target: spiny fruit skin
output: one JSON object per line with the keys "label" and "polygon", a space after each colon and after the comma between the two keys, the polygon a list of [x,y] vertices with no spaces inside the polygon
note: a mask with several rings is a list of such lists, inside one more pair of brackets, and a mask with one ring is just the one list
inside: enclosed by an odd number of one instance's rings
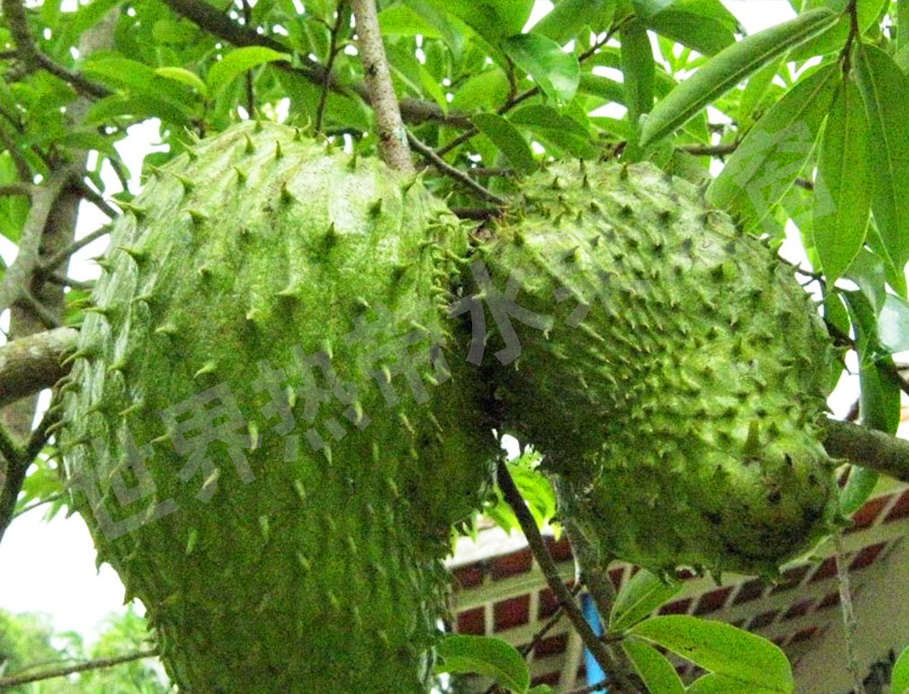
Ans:
{"label": "spiny fruit skin", "polygon": [[[111,562],[132,595],[144,601],[169,673],[184,691],[202,694],[226,692],[425,692],[429,655],[447,584],[441,561],[446,552],[450,525],[473,510],[488,476],[496,445],[475,402],[470,365],[444,354],[461,350],[444,334],[450,258],[466,252],[467,232],[417,181],[399,176],[380,163],[331,152],[282,125],[245,123],[232,127],[161,169],[114,228],[106,270],[93,296],[97,309],[87,315],[67,399],[62,446],[80,511],[91,528],[101,560]],[[218,394],[207,406],[221,407],[232,394],[242,421],[228,411],[210,423],[218,432],[206,446],[182,446],[205,430],[180,423],[203,415],[190,410],[168,418],[161,413],[205,392]],[[291,428],[285,428],[261,373],[286,366],[286,376],[275,376],[284,391],[306,386],[294,366],[320,351],[338,376],[333,384],[323,368],[314,366],[308,392],[286,399]],[[407,360],[390,351],[363,362],[364,355],[402,335],[416,358],[412,374],[395,369]],[[103,513],[134,528],[118,537],[104,535]],[[129,438],[143,453],[147,476],[129,462]],[[205,456],[213,463],[182,475],[185,464]],[[313,428],[325,445],[316,451],[304,434]],[[140,526],[148,508],[171,511]],[[141,498],[119,498],[124,487],[145,490]],[[93,499],[85,493],[87,479],[97,480]],[[390,407],[387,389],[393,387],[401,401]],[[430,401],[416,402],[421,383]]]}
{"label": "spiny fruit skin", "polygon": [[838,514],[831,462],[819,442],[818,428],[825,409],[832,349],[806,294],[771,250],[755,238],[741,235],[726,214],[706,208],[693,185],[668,177],[650,164],[564,164],[528,178],[512,215],[481,244],[474,258],[484,261],[494,286],[503,293],[512,270],[523,272],[516,305],[552,318],[551,328],[542,321],[510,319],[521,345],[520,357],[504,368],[491,356],[506,342],[497,329],[488,336],[484,360],[507,430],[544,453],[546,470],[556,474],[563,516],[572,518],[605,553],[661,572],[681,565],[768,575],[828,530]]}

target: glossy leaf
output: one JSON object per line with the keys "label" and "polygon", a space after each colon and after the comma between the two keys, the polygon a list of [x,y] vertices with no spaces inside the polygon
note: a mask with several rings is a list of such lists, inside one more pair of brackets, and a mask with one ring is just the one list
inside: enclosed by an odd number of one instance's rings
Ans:
{"label": "glossy leaf", "polygon": [[501,39],[520,33],[528,20],[535,0],[427,0],[428,4],[435,6],[447,14],[451,14],[461,19],[491,45],[496,47]]}
{"label": "glossy leaf", "polygon": [[176,81],[194,88],[203,96],[207,95],[207,86],[196,74],[183,68],[163,66],[155,69],[155,74],[165,78]]}
{"label": "glossy leaf", "polygon": [[855,55],[858,81],[870,122],[874,193],[872,205],[873,213],[884,244],[897,267],[902,269],[909,258],[909,196],[905,195],[909,187],[909,121],[905,116],[905,104],[909,103],[909,79],[886,52],[871,46],[862,45]]}
{"label": "glossy leaf", "polygon": [[641,135],[641,146],[647,146],[671,133],[686,122],[708,104],[734,87],[751,74],[777,56],[815,35],[836,21],[837,15],[826,9],[818,9],[806,13],[792,20],[757,33],[725,49],[713,57],[665,98],[658,103],[644,124]]}
{"label": "glossy leaf", "polygon": [[475,673],[490,677],[499,685],[523,694],[528,690],[530,683],[530,673],[527,665],[520,653],[512,646],[501,639],[458,634],[445,636],[438,644],[437,652],[444,662],[436,667],[437,673]]}
{"label": "glossy leaf", "polygon": [[276,61],[291,61],[291,55],[260,46],[248,46],[235,49],[228,53],[210,68],[206,81],[209,93],[214,96],[236,78],[248,70],[263,64]]}
{"label": "glossy leaf", "polygon": [[[639,118],[644,114],[650,112],[653,106],[655,72],[653,54],[646,26],[640,18],[629,22],[621,31],[621,51],[624,92],[629,121],[633,132],[637,132],[639,128]],[[634,141],[627,154],[631,161],[640,159],[640,152]]]}
{"label": "glossy leaf", "polygon": [[576,37],[581,30],[587,26],[594,25],[608,26],[611,22],[616,6],[616,0],[562,0],[531,29],[532,33],[547,37],[553,40],[561,46]]}
{"label": "glossy leaf", "polygon": [[562,51],[558,43],[546,37],[533,34],[519,34],[505,39],[502,43],[503,50],[514,63],[532,77],[546,95],[558,103],[567,103],[572,99],[577,89],[580,76],[580,69],[577,58],[573,55]]}
{"label": "glossy leaf", "polygon": [[[906,647],[899,656],[896,661],[891,672],[890,691],[894,694],[904,694],[909,688],[909,647]],[[905,28],[900,31],[909,31],[909,27]]]}
{"label": "glossy leaf", "polygon": [[673,665],[658,651],[652,646],[645,642],[632,639],[627,639],[622,642],[623,649],[646,686],[648,691],[654,694],[684,694],[685,689]]}
{"label": "glossy leaf", "polygon": [[880,477],[879,473],[857,465],[853,465],[846,484],[839,494],[839,501],[841,510],[844,515],[850,516],[862,507],[873,491]]}
{"label": "glossy leaf", "polygon": [[723,170],[709,186],[706,197],[711,204],[728,210],[739,219],[747,229],[772,230],[775,223],[771,210],[788,189],[805,164],[838,87],[840,71],[834,66],[828,66],[797,82],[752,128],[728,160]]}
{"label": "glossy leaf", "polygon": [[598,150],[591,144],[589,132],[581,125],[569,116],[558,113],[553,107],[545,105],[532,105],[516,110],[509,119],[514,125],[526,127],[538,138],[545,143],[551,143],[557,147],[575,156],[587,159],[594,159],[598,154]]}
{"label": "glossy leaf", "polygon": [[[840,87],[829,114],[821,141],[818,162],[818,175],[815,181],[815,193],[819,200],[814,209],[813,231],[816,250],[827,282],[832,284],[842,275],[864,244],[871,203],[870,147],[867,118],[858,88],[852,80],[846,80]],[[821,200],[821,191],[825,191],[829,198]]]}
{"label": "glossy leaf", "polygon": [[512,167],[521,173],[529,172],[537,166],[531,150],[529,146],[515,126],[504,118],[495,114],[478,114],[472,118],[474,123],[503,153],[508,159]]}
{"label": "glossy leaf", "polygon": [[653,7],[663,6],[655,11],[647,11],[645,18],[648,26],[660,35],[668,37],[705,55],[714,55],[735,42],[734,32],[738,29],[738,21],[723,5],[719,0],[677,0],[667,5],[661,2],[651,3],[636,3],[636,8],[646,5]]}
{"label": "glossy leaf", "polygon": [[681,584],[674,581],[667,582],[644,568],[635,574],[625,585],[616,597],[610,617],[609,628],[611,632],[622,632],[649,615],[656,609],[678,593],[681,588]]}
{"label": "glossy leaf", "polygon": [[753,685],[740,680],[715,673],[711,673],[700,677],[691,684],[686,690],[686,694],[774,694],[775,690]]}
{"label": "glossy leaf", "polygon": [[668,615],[645,620],[633,627],[629,633],[664,647],[707,670],[779,694],[788,694],[793,691],[794,683],[790,664],[784,653],[774,644],[758,636],[724,623],[683,615]]}
{"label": "glossy leaf", "polygon": [[879,315],[878,324],[879,341],[882,347],[891,353],[896,353],[909,350],[909,302],[895,295],[887,294]]}

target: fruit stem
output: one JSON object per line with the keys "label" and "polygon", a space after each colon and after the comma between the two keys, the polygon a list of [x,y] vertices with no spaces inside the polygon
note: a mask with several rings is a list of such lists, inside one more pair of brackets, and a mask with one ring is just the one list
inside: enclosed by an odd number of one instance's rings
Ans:
{"label": "fruit stem", "polygon": [[407,173],[415,172],[408,144],[406,132],[395,93],[379,27],[375,0],[352,0],[351,5],[355,19],[358,46],[371,105],[376,115],[379,140],[379,151],[384,162],[392,168]]}

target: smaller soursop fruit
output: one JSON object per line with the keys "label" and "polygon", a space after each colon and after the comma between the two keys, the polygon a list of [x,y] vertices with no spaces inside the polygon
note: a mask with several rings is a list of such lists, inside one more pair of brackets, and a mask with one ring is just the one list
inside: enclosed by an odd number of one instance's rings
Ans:
{"label": "smaller soursop fruit", "polygon": [[[605,554],[661,571],[680,565],[769,574],[827,532],[838,513],[832,464],[819,440],[833,350],[809,300],[788,269],[763,243],[738,231],[726,214],[706,207],[698,191],[687,182],[668,177],[650,164],[555,165],[526,179],[513,211],[476,250],[492,283],[472,268],[464,277],[472,291],[505,292],[510,279],[521,278],[510,315],[513,337],[502,320],[485,336],[485,369],[501,411],[503,429],[545,454],[544,468],[557,477],[562,509]],[[508,351],[518,357],[503,367],[495,359]]]}
{"label": "smaller soursop fruit", "polygon": [[128,590],[144,602],[168,673],[182,690],[196,694],[383,693],[423,694],[427,690],[433,644],[448,582],[441,560],[448,551],[450,524],[474,511],[497,447],[475,398],[476,370],[453,357],[462,351],[445,333],[451,259],[467,251],[467,231],[419,182],[389,170],[381,162],[330,151],[284,125],[243,123],[205,140],[157,172],[113,229],[112,242],[81,335],[70,387],[66,388],[63,446],[77,506],[92,531],[100,558],[117,570]]}

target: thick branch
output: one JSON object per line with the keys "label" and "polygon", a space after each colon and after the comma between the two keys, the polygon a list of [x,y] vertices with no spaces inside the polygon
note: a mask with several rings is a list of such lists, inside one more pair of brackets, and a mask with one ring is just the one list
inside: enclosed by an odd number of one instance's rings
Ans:
{"label": "thick branch", "polygon": [[75,349],[79,333],[71,327],[63,327],[20,338],[0,347],[0,408],[51,386],[67,374],[70,367],[62,367],[61,363],[68,353]]}
{"label": "thick branch", "polygon": [[376,116],[379,144],[379,151],[382,159],[393,169],[409,173],[415,171],[408,144],[408,139],[395,93],[390,70],[382,41],[375,0],[352,0],[352,8],[356,24],[357,42],[369,95],[369,101]]}
{"label": "thick branch", "polygon": [[848,422],[827,419],[827,433],[824,445],[828,453],[835,458],[844,459],[867,468],[883,473],[902,481],[909,482],[909,441],[902,439],[868,428]]}
{"label": "thick branch", "polygon": [[[237,24],[215,7],[202,0],[161,0],[176,13],[187,18],[207,32],[237,46],[264,46],[286,53],[293,52],[289,47],[272,37],[260,34],[253,28]],[[327,82],[331,90],[342,94],[352,91],[365,101],[369,100],[367,85],[359,81],[348,86],[342,85],[335,74],[326,76],[326,69],[306,56],[298,56],[303,64],[299,67],[294,67],[285,62],[272,63],[276,68],[295,73],[319,86]],[[432,121],[459,128],[471,127],[471,123],[467,115],[456,113],[445,114],[437,104],[417,99],[402,99],[399,104],[402,116],[407,122],[416,123]]]}
{"label": "thick branch", "polygon": [[110,667],[120,664],[137,660],[157,656],[156,650],[150,650],[114,657],[97,659],[44,671],[20,676],[14,675],[0,679],[0,689],[17,686],[85,671]]}

